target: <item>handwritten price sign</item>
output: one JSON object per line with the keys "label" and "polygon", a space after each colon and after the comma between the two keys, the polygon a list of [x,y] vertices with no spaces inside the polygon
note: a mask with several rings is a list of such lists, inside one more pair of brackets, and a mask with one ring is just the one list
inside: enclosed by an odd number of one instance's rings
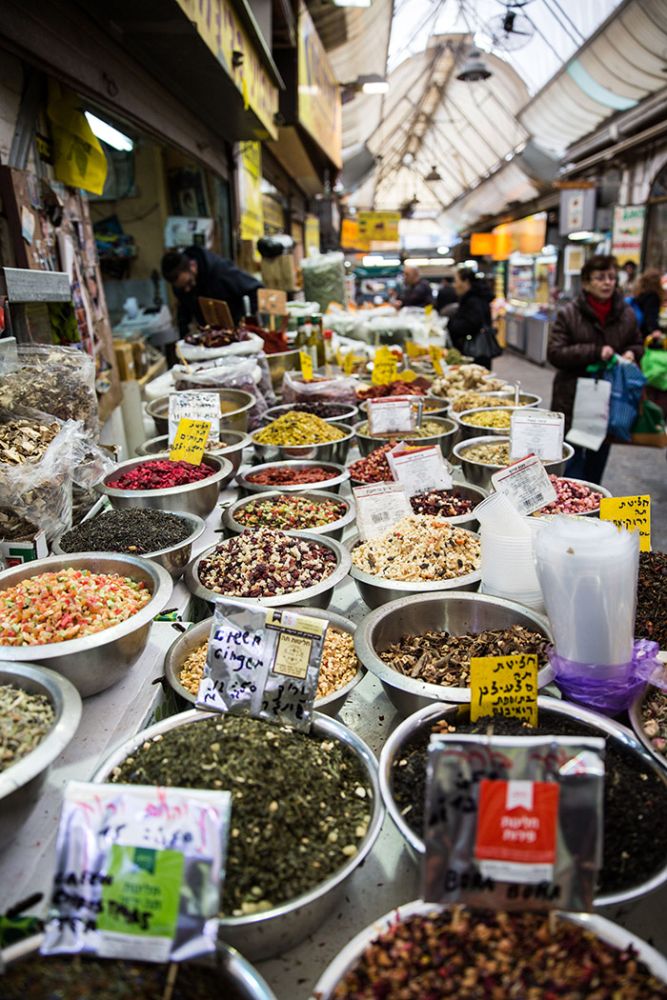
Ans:
{"label": "handwritten price sign", "polygon": [[179,422],[169,456],[171,461],[184,461],[190,464],[197,465],[201,464],[211,429],[211,422],[206,420],[197,420],[183,417]]}
{"label": "handwritten price sign", "polygon": [[634,496],[602,498],[600,502],[600,519],[613,522],[620,528],[639,532],[639,543],[640,551],[646,552],[651,551],[651,526],[650,522],[651,508],[650,495],[639,495]]}
{"label": "handwritten price sign", "polygon": [[519,654],[499,657],[471,657],[471,722],[487,716],[508,716],[517,717],[536,727],[538,719],[537,706],[537,656],[533,654]]}

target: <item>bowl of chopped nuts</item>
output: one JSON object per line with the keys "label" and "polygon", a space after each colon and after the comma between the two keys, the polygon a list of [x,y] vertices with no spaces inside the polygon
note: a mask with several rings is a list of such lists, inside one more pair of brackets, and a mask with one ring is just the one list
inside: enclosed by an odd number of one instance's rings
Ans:
{"label": "bowl of chopped nuts", "polygon": [[228,532],[238,534],[248,528],[270,527],[298,531],[308,531],[320,535],[329,535],[339,542],[347,526],[355,521],[355,508],[353,502],[337,494],[318,490],[305,491],[297,494],[276,490],[240,499],[225,509],[222,519],[223,525]]}
{"label": "bowl of chopped nuts", "polygon": [[[498,437],[484,435],[459,442],[453,449],[453,462],[461,465],[464,477],[469,483],[488,490],[493,488],[492,477],[494,473],[510,464],[510,436]],[[573,447],[564,441],[562,460],[542,461],[548,473],[562,477],[568,461],[574,453]]]}

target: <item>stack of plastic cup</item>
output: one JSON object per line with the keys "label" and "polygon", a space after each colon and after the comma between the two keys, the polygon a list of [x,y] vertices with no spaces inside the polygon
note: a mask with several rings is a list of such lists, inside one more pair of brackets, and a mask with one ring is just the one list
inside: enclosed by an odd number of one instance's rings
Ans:
{"label": "stack of plastic cup", "polygon": [[533,548],[534,538],[542,526],[540,521],[522,517],[503,493],[493,493],[476,508],[476,516],[480,522],[481,552],[481,592],[506,598],[540,611],[544,609],[542,594],[536,572]]}

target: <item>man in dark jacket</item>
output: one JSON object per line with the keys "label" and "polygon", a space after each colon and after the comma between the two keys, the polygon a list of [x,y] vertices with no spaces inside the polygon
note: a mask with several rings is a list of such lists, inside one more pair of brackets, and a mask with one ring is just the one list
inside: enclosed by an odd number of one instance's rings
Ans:
{"label": "man in dark jacket", "polygon": [[[470,354],[468,337],[473,338],[484,327],[492,328],[490,305],[491,296],[487,287],[475,277],[475,272],[468,268],[461,268],[455,275],[454,288],[459,298],[459,307],[455,314],[450,318],[447,329],[453,344],[462,354]],[[492,359],[485,355],[474,356],[474,362],[491,370]]]}
{"label": "man in dark jacket", "polygon": [[454,279],[451,277],[445,277],[438,291],[436,301],[436,309],[440,315],[447,306],[458,303],[458,296],[454,287]]}
{"label": "man in dark jacket", "polygon": [[243,296],[249,297],[251,312],[255,312],[257,305],[257,290],[263,285],[253,277],[235,266],[232,262],[198,246],[191,246],[183,252],[168,252],[162,258],[162,275],[171,284],[178,302],[178,326],[183,337],[193,319],[203,325],[205,319],[199,310],[198,297],[210,298],[227,302],[234,320],[238,324],[245,314]]}
{"label": "man in dark jacket", "polygon": [[[583,292],[559,312],[549,336],[547,358],[557,370],[553,384],[551,408],[564,413],[566,434],[570,428],[578,378],[590,377],[586,370],[588,365],[609,361],[616,353],[628,360],[639,362],[643,349],[634,311],[625,301],[617,286],[617,270],[615,257],[597,254],[584,263],[581,274]],[[605,440],[598,451],[577,447],[565,471],[568,476],[600,484],[610,449],[610,440]]]}
{"label": "man in dark jacket", "polygon": [[398,294],[396,303],[399,308],[407,306],[412,307],[424,307],[432,304],[432,293],[430,284],[426,279],[422,278],[418,269],[413,266],[405,266],[403,274],[404,280],[404,284],[401,290]]}

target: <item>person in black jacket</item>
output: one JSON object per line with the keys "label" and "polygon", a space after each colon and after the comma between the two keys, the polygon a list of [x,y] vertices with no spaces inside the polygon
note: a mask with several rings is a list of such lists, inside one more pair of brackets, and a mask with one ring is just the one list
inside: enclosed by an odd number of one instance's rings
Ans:
{"label": "person in black jacket", "polygon": [[424,307],[432,304],[432,293],[430,284],[426,279],[422,278],[417,267],[406,265],[403,273],[404,283],[397,295],[394,303],[397,308],[407,307]]}
{"label": "person in black jacket", "polygon": [[171,284],[178,302],[178,324],[181,336],[185,335],[191,322],[195,319],[202,325],[205,320],[199,308],[198,299],[202,297],[225,301],[228,305],[234,321],[237,325],[245,314],[243,296],[249,297],[251,314],[257,310],[257,290],[262,287],[261,282],[237,267],[230,261],[199,246],[191,246],[183,252],[167,252],[162,259],[162,275]]}
{"label": "person in black jacket", "polygon": [[454,278],[445,276],[438,291],[436,301],[436,309],[440,315],[446,307],[458,302],[458,296],[454,287]]}
{"label": "person in black jacket", "polygon": [[[490,307],[491,294],[481,281],[475,277],[475,272],[468,268],[457,270],[454,283],[454,288],[459,297],[459,308],[449,321],[448,329],[453,345],[464,355],[469,353],[466,344],[466,338],[473,337],[484,327],[492,327]],[[487,356],[474,356],[474,362],[491,370],[492,359]]]}
{"label": "person in black jacket", "polygon": [[659,322],[660,313],[665,297],[661,279],[661,275],[658,269],[647,269],[639,277],[634,288],[634,301],[641,311],[642,319],[640,327],[643,337],[662,337]]}

